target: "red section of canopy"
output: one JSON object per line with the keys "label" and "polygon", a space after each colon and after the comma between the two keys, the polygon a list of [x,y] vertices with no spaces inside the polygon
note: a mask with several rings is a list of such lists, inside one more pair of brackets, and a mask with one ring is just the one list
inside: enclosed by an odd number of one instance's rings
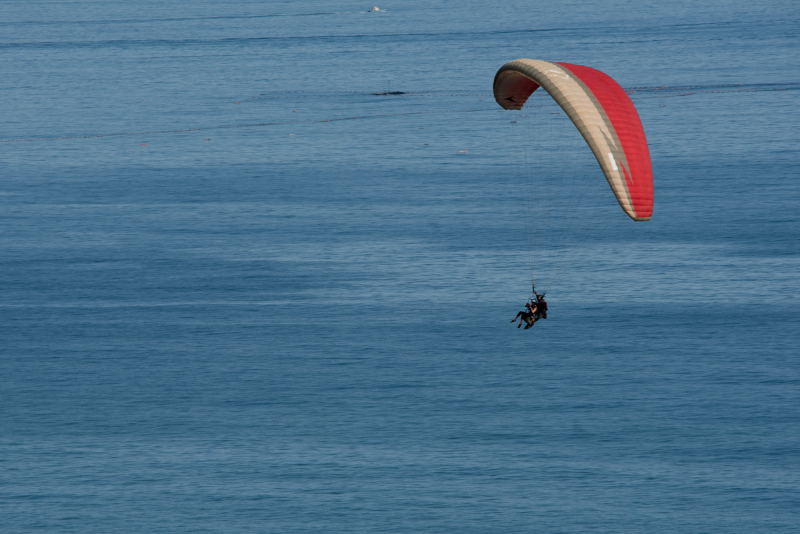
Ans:
{"label": "red section of canopy", "polygon": [[619,84],[606,74],[589,67],[564,63],[556,63],[567,68],[586,85],[603,108],[613,127],[621,144],[630,168],[628,174],[621,162],[617,162],[625,175],[634,209],[638,217],[651,217],[653,208],[653,185],[651,161],[644,131],[640,118],[631,100]]}

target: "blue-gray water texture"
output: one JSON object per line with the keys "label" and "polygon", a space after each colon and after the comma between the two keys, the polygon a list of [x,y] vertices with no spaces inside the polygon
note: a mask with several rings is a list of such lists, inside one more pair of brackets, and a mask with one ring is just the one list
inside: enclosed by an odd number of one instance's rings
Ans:
{"label": "blue-gray water texture", "polygon": [[[387,0],[375,14],[365,2],[9,1],[0,4],[0,164],[0,533],[325,533],[329,532],[446,533],[789,533],[800,526],[800,195],[798,143],[800,91],[768,85],[800,83],[800,9],[795,1],[440,2]],[[650,142],[657,198],[652,222],[633,223],[609,196],[611,224],[595,237],[548,296],[551,316],[526,332],[508,323],[531,293],[504,115],[491,97],[492,76],[502,64],[519,56],[583,64],[605,71],[626,87],[695,85],[707,88],[687,95],[658,92],[634,98]],[[750,83],[752,91],[712,89]],[[408,95],[374,96],[390,88]]]}

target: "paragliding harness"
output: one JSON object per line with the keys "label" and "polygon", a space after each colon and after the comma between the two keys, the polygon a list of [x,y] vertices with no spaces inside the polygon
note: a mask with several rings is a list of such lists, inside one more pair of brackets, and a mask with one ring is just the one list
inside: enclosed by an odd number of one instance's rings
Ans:
{"label": "paragliding harness", "polygon": [[547,319],[547,311],[548,307],[545,298],[545,292],[540,295],[535,291],[535,285],[532,285],[533,296],[529,299],[532,307],[537,305],[537,310],[533,317],[536,319]]}

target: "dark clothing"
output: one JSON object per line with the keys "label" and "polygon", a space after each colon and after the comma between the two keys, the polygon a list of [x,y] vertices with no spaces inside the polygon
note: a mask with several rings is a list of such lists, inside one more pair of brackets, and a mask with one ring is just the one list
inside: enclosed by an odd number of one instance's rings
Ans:
{"label": "dark clothing", "polygon": [[547,308],[548,310],[546,299],[545,301],[543,297],[539,297],[538,300],[537,305],[538,309],[538,313],[541,318],[546,319],[547,317]]}

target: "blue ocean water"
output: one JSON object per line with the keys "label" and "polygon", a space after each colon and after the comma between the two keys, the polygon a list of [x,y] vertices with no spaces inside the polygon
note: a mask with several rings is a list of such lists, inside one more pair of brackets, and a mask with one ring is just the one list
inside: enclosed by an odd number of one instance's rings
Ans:
{"label": "blue ocean water", "polygon": [[[0,6],[0,94],[5,103],[0,128],[0,378],[0,532],[25,532],[629,532],[794,533],[800,523],[800,310],[800,195],[798,141],[800,91],[768,85],[800,83],[800,9],[795,2],[498,2],[387,1],[379,14],[356,2],[3,2]],[[583,64],[605,71],[625,87],[702,86],[702,91],[644,91],[634,98],[650,142],[657,199],[653,221],[633,224],[611,200],[605,226],[548,296],[551,317],[525,332],[508,324],[530,292],[505,116],[490,96],[493,75],[500,65],[519,56]],[[376,96],[390,88],[406,95]]]}

